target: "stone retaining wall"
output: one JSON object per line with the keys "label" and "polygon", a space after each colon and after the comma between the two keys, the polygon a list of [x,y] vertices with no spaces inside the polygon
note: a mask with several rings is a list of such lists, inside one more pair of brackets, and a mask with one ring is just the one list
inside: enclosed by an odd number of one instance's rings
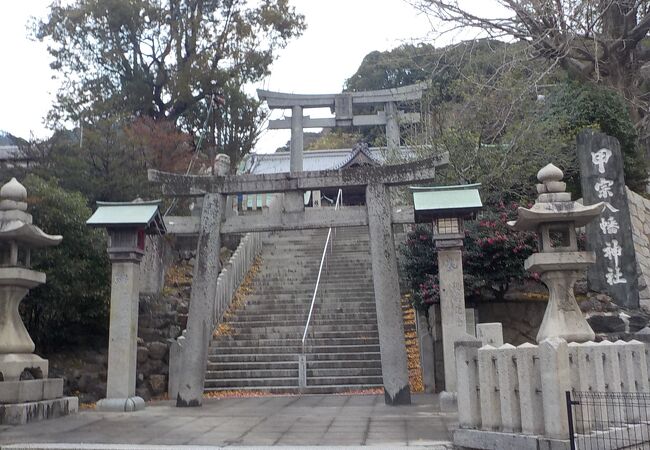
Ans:
{"label": "stone retaining wall", "polygon": [[646,310],[650,310],[650,201],[626,187],[632,228],[633,240],[636,256],[639,279],[638,281],[640,306]]}

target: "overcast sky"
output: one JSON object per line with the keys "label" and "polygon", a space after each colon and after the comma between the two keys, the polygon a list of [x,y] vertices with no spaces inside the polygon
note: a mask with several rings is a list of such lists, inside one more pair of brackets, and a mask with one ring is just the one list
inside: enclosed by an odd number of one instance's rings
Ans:
{"label": "overcast sky", "polygon": [[[306,18],[308,28],[301,37],[291,42],[279,55],[271,70],[271,75],[256,87],[279,91],[302,93],[333,93],[340,92],[346,79],[356,71],[364,56],[371,51],[391,49],[404,42],[426,39],[431,33],[431,23],[403,0],[290,0]],[[29,17],[45,17],[50,0],[29,0],[20,2],[4,1],[0,3],[0,98],[0,129],[27,139],[31,136],[44,137],[50,135],[42,121],[53,101],[57,87],[49,68],[50,58],[43,44],[27,39]],[[263,131],[256,150],[267,153],[284,144],[289,138],[288,130]],[[485,4],[483,0],[466,0],[476,4]]]}

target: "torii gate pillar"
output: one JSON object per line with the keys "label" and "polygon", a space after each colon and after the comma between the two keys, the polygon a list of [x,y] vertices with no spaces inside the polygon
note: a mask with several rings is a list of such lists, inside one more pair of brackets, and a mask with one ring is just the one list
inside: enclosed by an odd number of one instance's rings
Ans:
{"label": "torii gate pillar", "polygon": [[381,361],[385,398],[386,404],[392,405],[411,404],[408,370],[408,366],[402,314],[399,301],[400,297],[397,262],[393,236],[391,215],[392,211],[388,189],[385,184],[368,184],[366,188],[366,197],[372,266],[372,271],[380,345]]}

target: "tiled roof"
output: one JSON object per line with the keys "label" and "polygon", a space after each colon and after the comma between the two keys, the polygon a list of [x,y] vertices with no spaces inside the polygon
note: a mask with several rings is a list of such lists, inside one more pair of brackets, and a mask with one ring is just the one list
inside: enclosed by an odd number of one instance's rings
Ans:
{"label": "tiled roof", "polygon": [[[332,170],[342,168],[347,163],[351,161],[361,150],[349,148],[347,149],[321,150],[305,151],[303,154],[303,171]],[[275,173],[286,173],[290,171],[290,152],[277,152],[270,154],[264,154],[252,153],[246,156],[240,169],[242,173],[262,174]],[[385,164],[387,151],[385,147],[373,147],[362,150],[366,156],[380,164]],[[414,154],[411,149],[402,147],[400,150],[404,158],[409,158]]]}

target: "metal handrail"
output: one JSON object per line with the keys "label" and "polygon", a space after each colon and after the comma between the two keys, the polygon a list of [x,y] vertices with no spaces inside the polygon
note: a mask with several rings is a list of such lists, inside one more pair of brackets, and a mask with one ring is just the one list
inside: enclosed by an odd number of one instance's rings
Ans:
{"label": "metal handrail", "polygon": [[[328,231],[327,238],[324,247],[316,283],[314,291],[311,302],[309,313],[304,331],[302,338],[302,342],[303,352],[304,354],[304,347],[306,338],[312,315],[316,297],[317,295],[322,273],[323,266],[327,255],[327,250],[331,240],[332,232],[332,227],[330,227]],[[339,189],[337,195],[334,208],[336,212],[341,205],[342,201],[342,189]]]}

